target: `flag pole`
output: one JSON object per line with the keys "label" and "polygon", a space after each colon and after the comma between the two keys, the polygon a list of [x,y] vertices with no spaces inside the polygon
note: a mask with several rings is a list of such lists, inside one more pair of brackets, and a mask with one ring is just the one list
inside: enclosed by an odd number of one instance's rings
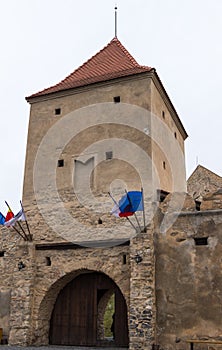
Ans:
{"label": "flag pole", "polygon": [[[29,236],[29,241],[32,241],[31,234],[27,220],[28,219],[25,219],[25,221],[29,235],[28,238]],[[25,214],[24,208],[22,204],[22,202],[20,199],[20,203],[23,213]],[[25,217],[26,218],[26,214]]]}
{"label": "flag pole", "polygon": [[[23,228],[19,222],[20,221],[17,221],[20,228],[24,235],[24,240],[28,241],[29,240],[28,237],[25,232]],[[7,202],[6,200],[5,203],[10,211],[12,212],[12,211],[8,203]],[[18,232],[19,232],[16,228],[15,230]],[[13,227],[15,228],[14,225]]]}
{"label": "flag pole", "polygon": [[[134,211],[134,215],[135,217],[140,230],[140,234],[142,231],[142,230],[137,217],[136,213]],[[131,207],[133,207],[132,204],[132,203],[127,191],[125,189],[125,192],[130,203]]]}
{"label": "flag pole", "polygon": [[20,233],[18,229],[17,230],[14,226],[10,226],[25,240],[26,241],[27,240],[26,237],[25,237]]}
{"label": "flag pole", "polygon": [[145,212],[144,199],[144,195],[143,188],[141,188],[142,195],[143,207],[143,216],[144,226],[144,230],[142,231],[146,232],[146,228],[145,217]]}
{"label": "flag pole", "polygon": [[[124,217],[128,220],[126,221],[129,221],[131,225],[135,230],[136,232],[137,230],[135,226],[131,220],[127,217]],[[119,209],[119,206],[115,199],[113,197],[110,192],[108,192],[109,196],[110,196],[114,203],[115,204],[118,206]]]}
{"label": "flag pole", "polygon": [[29,240],[29,239],[22,226],[19,221],[17,221],[18,225],[22,231],[25,236],[27,241]]}

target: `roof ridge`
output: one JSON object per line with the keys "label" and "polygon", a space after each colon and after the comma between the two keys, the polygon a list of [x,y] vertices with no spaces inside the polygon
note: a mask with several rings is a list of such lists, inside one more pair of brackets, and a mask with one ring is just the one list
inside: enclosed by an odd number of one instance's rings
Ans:
{"label": "roof ridge", "polygon": [[110,43],[109,44],[116,39],[117,44],[122,50],[135,66],[141,68],[148,69],[152,68],[151,67],[144,65],[140,65],[135,59],[123,45],[117,37],[114,37]]}
{"label": "roof ridge", "polygon": [[116,42],[119,47],[123,52],[130,60],[136,67],[150,68],[151,67],[144,66],[140,66],[137,62],[124,46],[122,44],[117,37],[114,37],[108,44],[101,49],[99,51],[77,68],[60,82],[56,84],[56,86],[61,83],[68,78],[76,73],[76,72],[81,70],[90,62],[97,56],[102,52],[106,50],[112,43],[112,42]]}
{"label": "roof ridge", "polygon": [[213,171],[200,164],[198,164],[194,171],[192,173],[189,177],[187,181],[188,182],[191,177],[198,171],[202,171],[200,170],[202,169],[208,173],[210,173],[221,179],[222,179],[222,177]]}
{"label": "roof ridge", "polygon": [[138,67],[139,66],[140,68],[140,66],[136,60],[134,58],[129,52],[122,44],[118,38],[116,37],[114,37],[108,45],[115,41],[120,48],[126,55],[134,65]]}

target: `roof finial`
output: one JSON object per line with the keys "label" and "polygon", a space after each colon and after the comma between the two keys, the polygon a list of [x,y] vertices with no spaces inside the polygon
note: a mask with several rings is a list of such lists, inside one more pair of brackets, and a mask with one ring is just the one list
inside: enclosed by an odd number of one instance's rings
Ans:
{"label": "roof finial", "polygon": [[115,5],[115,36],[117,39],[117,5]]}

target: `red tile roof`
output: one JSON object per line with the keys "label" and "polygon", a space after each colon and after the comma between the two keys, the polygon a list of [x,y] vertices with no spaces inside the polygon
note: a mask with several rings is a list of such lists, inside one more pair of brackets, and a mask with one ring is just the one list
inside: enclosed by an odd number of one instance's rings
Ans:
{"label": "red tile roof", "polygon": [[109,44],[72,73],[63,80],[57,84],[44,90],[27,97],[27,99],[32,98],[70,89],[78,87],[82,87],[93,83],[105,81],[110,80],[116,78],[127,76],[144,72],[148,72],[153,69],[151,67],[143,66],[139,65],[136,61],[130,54],[116,37],[114,37]]}

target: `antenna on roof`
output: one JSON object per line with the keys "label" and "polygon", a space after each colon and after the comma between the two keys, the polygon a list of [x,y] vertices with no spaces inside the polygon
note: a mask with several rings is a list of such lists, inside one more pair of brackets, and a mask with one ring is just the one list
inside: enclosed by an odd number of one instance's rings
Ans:
{"label": "antenna on roof", "polygon": [[115,7],[115,36],[117,39],[117,4]]}

